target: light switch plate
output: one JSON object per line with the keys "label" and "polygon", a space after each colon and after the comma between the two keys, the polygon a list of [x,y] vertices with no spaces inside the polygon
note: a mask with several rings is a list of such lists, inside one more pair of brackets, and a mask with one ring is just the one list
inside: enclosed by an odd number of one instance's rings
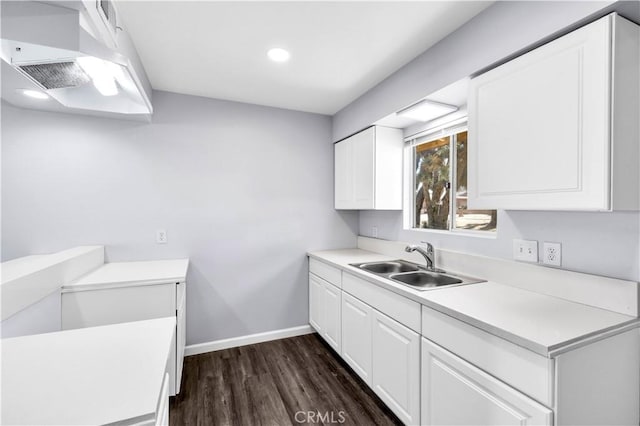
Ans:
{"label": "light switch plate", "polygon": [[513,257],[515,260],[534,263],[538,263],[538,242],[534,240],[513,239]]}

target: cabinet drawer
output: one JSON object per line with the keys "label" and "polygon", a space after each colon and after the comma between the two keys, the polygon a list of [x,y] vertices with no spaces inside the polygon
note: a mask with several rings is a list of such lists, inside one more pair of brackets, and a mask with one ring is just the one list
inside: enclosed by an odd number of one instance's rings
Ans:
{"label": "cabinet drawer", "polygon": [[422,342],[422,402],[421,413],[423,425],[451,425],[474,424],[487,425],[491,424],[546,425],[553,425],[553,414],[551,410],[528,397],[460,358],[423,338]]}
{"label": "cabinet drawer", "polygon": [[328,282],[340,288],[342,279],[341,280],[342,271],[338,268],[334,267],[322,262],[312,258],[309,258],[309,271],[317,276],[322,278]]}
{"label": "cabinet drawer", "polygon": [[433,342],[456,354],[467,361],[547,406],[553,406],[553,383],[554,361],[469,325],[449,316],[423,306],[422,311],[422,335]]}
{"label": "cabinet drawer", "polygon": [[347,292],[378,310],[415,331],[420,333],[420,304],[397,294],[379,287],[372,283],[354,276],[348,273],[344,273],[343,278],[343,290]]}

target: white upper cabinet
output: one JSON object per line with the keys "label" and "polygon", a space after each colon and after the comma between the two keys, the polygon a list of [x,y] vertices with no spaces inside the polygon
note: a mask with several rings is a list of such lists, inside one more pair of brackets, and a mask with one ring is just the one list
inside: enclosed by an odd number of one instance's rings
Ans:
{"label": "white upper cabinet", "polygon": [[401,130],[377,126],[372,126],[334,145],[335,155],[335,209],[373,210],[402,210],[402,163],[403,139]]}
{"label": "white upper cabinet", "polygon": [[584,210],[639,210],[640,114],[640,27],[616,14],[611,14],[523,55],[472,80],[469,93],[468,204],[471,209]]}

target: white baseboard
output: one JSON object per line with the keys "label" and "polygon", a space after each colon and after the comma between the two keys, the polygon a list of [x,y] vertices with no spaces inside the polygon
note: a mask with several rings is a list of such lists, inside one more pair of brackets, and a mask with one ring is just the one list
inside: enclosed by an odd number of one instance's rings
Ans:
{"label": "white baseboard", "polygon": [[314,332],[310,325],[304,325],[302,326],[294,327],[249,335],[214,341],[185,346],[184,356],[189,356],[231,348],[275,340],[309,334]]}

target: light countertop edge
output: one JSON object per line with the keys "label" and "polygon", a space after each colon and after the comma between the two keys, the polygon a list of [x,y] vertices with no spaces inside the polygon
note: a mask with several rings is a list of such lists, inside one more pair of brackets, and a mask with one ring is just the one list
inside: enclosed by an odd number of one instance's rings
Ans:
{"label": "light countertop edge", "polygon": [[[568,339],[560,343],[548,346],[516,334],[428,299],[423,293],[446,291],[447,287],[425,291],[414,290],[403,285],[399,284],[349,265],[351,263],[395,260],[398,258],[359,249],[339,249],[337,250],[314,251],[306,253],[309,257],[333,266],[374,284],[382,288],[393,292],[455,319],[547,358],[552,358],[564,352],[631,329],[640,327],[640,319],[629,317],[629,320],[625,321]],[[461,288],[486,284],[486,282],[453,287]],[[464,271],[449,271],[453,273],[464,274]],[[534,294],[555,299],[555,297],[534,293]],[[529,290],[517,289],[523,292],[530,292]],[[602,309],[593,307],[594,311]],[[352,258],[347,262],[346,258]],[[577,303],[569,301],[565,303]]]}
{"label": "light countertop edge", "polygon": [[[3,360],[3,390],[2,401],[3,407],[2,418],[2,424],[126,424],[131,420],[154,417],[161,391],[172,342],[175,337],[175,317],[162,318],[11,338],[3,340],[2,350]],[[35,361],[46,351],[47,363]],[[30,408],[34,402],[41,404],[39,410],[34,411]],[[12,365],[6,365],[11,359]]]}
{"label": "light countertop edge", "polygon": [[104,264],[73,281],[65,284],[62,288],[62,293],[68,293],[78,291],[94,290],[138,286],[157,285],[173,283],[185,283],[189,264],[189,258],[180,259],[172,259],[145,261],[119,262],[112,262]]}
{"label": "light countertop edge", "polygon": [[552,358],[569,350],[582,346],[579,343],[587,344],[617,334],[621,333],[630,329],[640,327],[640,320],[634,319],[577,336],[554,345],[547,346],[523,337],[460,312],[429,300],[422,300],[422,305],[458,320],[466,324],[508,341],[547,358]]}
{"label": "light countertop edge", "polygon": [[135,286],[137,287],[142,286],[161,285],[168,284],[185,283],[186,281],[185,277],[176,277],[172,279],[163,279],[153,280],[137,281],[137,280],[117,282],[108,282],[100,283],[82,284],[67,285],[62,287],[61,292],[64,293],[70,293],[91,290],[96,290],[120,288]]}

